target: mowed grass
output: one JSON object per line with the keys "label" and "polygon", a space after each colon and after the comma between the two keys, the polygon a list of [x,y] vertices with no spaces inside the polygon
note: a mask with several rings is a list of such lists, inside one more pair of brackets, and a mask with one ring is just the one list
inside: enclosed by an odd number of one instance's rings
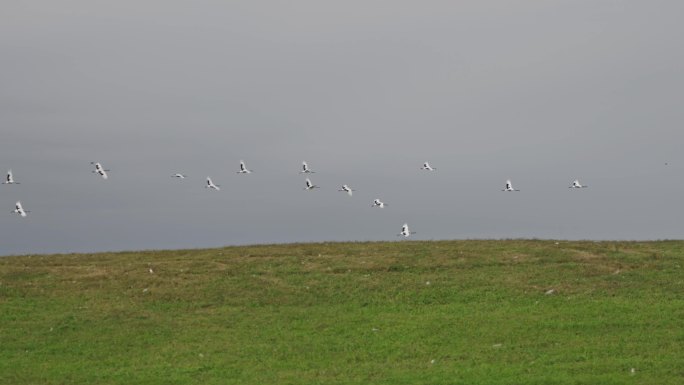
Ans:
{"label": "mowed grass", "polygon": [[10,257],[0,258],[0,383],[9,384],[684,384],[684,241],[641,242],[568,242],[512,240],[508,241],[468,241],[294,244],[195,250]]}

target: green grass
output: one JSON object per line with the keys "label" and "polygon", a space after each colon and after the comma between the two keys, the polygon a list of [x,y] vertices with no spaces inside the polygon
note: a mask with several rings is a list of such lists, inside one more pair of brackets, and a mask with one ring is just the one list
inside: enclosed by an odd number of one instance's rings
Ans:
{"label": "green grass", "polygon": [[684,242],[568,242],[512,240],[373,243],[335,243],[234,247],[220,249],[9,257],[0,258],[0,384],[552,384],[684,384]]}

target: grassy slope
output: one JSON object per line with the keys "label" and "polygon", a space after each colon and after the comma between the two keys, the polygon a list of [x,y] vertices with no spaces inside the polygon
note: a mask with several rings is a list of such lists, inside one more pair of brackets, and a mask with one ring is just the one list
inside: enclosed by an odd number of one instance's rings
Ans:
{"label": "grassy slope", "polygon": [[618,242],[482,241],[440,242],[344,243],[242,247],[206,250],[16,257],[0,258],[0,383],[12,384],[104,383],[109,384],[476,384],[684,384],[684,241],[632,243]]}

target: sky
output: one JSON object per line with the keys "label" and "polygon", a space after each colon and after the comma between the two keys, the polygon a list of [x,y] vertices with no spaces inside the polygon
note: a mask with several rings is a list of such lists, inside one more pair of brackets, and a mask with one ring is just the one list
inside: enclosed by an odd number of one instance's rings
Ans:
{"label": "sky", "polygon": [[[404,222],[410,224],[414,239],[527,238],[580,239],[681,239],[684,232],[683,124],[684,1],[599,0],[329,1],[179,1],[7,0],[0,17],[0,173],[11,168],[19,185],[0,185],[0,255],[214,247],[228,245],[289,242],[395,240]],[[316,173],[309,176],[321,189],[303,191],[305,176],[298,173],[304,159]],[[107,181],[92,173],[94,160],[111,170]],[[18,199],[30,213],[25,219],[11,212]],[[203,188],[207,175],[223,187],[220,192]],[[237,175],[240,160],[244,159],[253,174]],[[576,177],[590,188],[576,190],[567,188]],[[357,190],[351,198],[338,190],[343,183]],[[508,178],[520,192],[501,192]],[[432,173],[418,170],[425,160],[438,170]],[[373,198],[383,199],[386,209],[371,208]],[[184,181],[169,177],[176,171],[189,175]]]}

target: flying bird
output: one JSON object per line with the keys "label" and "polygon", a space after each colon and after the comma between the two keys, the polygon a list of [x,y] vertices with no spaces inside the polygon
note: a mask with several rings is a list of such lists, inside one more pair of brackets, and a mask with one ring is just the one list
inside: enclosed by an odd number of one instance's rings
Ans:
{"label": "flying bird", "polygon": [[507,180],[505,186],[505,187],[502,191],[519,191],[521,190],[514,189],[510,180]]}
{"label": "flying bird", "polygon": [[585,185],[582,185],[577,179],[573,181],[571,186],[568,187],[570,188],[585,188],[589,186]]}
{"label": "flying bird", "polygon": [[310,170],[307,162],[305,161],[303,161],[302,164],[302,171],[299,172],[302,173],[315,173],[314,171]]}
{"label": "flying bird", "polygon": [[415,232],[410,231],[407,223],[405,223],[402,227],[402,228],[401,232],[396,236],[403,236],[406,238],[410,236],[411,234],[415,234]]}
{"label": "flying bird", "polygon": [[381,201],[379,200],[381,199],[374,199],[372,207],[376,207],[383,208],[385,207],[385,203]]}
{"label": "flying bird", "polygon": [[215,185],[210,177],[207,177],[207,185],[204,187],[207,188],[214,189],[218,191],[219,189],[220,191],[220,185]]}
{"label": "flying bird", "polygon": [[180,179],[184,179],[188,176],[187,175],[179,173],[175,173],[177,174],[171,175],[171,177]]}
{"label": "flying bird", "polygon": [[247,169],[244,161],[240,160],[240,171],[236,172],[242,174],[247,174],[251,173],[251,170]]}
{"label": "flying bird", "polygon": [[421,168],[421,170],[432,171],[436,171],[436,168],[431,167],[429,163],[427,162],[425,162]]}
{"label": "flying bird", "polygon": [[307,178],[305,182],[306,184],[305,190],[313,190],[315,188],[319,188],[319,186],[313,184],[309,178]]}
{"label": "flying bird", "polygon": [[352,189],[347,185],[346,184],[341,187],[343,188],[337,191],[342,191],[346,192],[349,196],[352,196],[353,192],[353,191],[357,191]]}
{"label": "flying bird", "polygon": [[15,210],[13,210],[13,212],[18,214],[22,217],[26,217],[27,215],[28,210],[24,210],[22,205],[20,201],[17,201],[15,205]]}
{"label": "flying bird", "polygon": [[15,182],[13,176],[12,170],[10,168],[7,173],[6,180],[2,183],[5,184],[19,184],[19,182]]}
{"label": "flying bird", "polygon": [[107,171],[112,171],[108,169],[104,169],[101,164],[102,163],[96,162],[92,162],[90,163],[95,165],[95,170],[91,172],[99,174],[103,179],[108,179]]}

